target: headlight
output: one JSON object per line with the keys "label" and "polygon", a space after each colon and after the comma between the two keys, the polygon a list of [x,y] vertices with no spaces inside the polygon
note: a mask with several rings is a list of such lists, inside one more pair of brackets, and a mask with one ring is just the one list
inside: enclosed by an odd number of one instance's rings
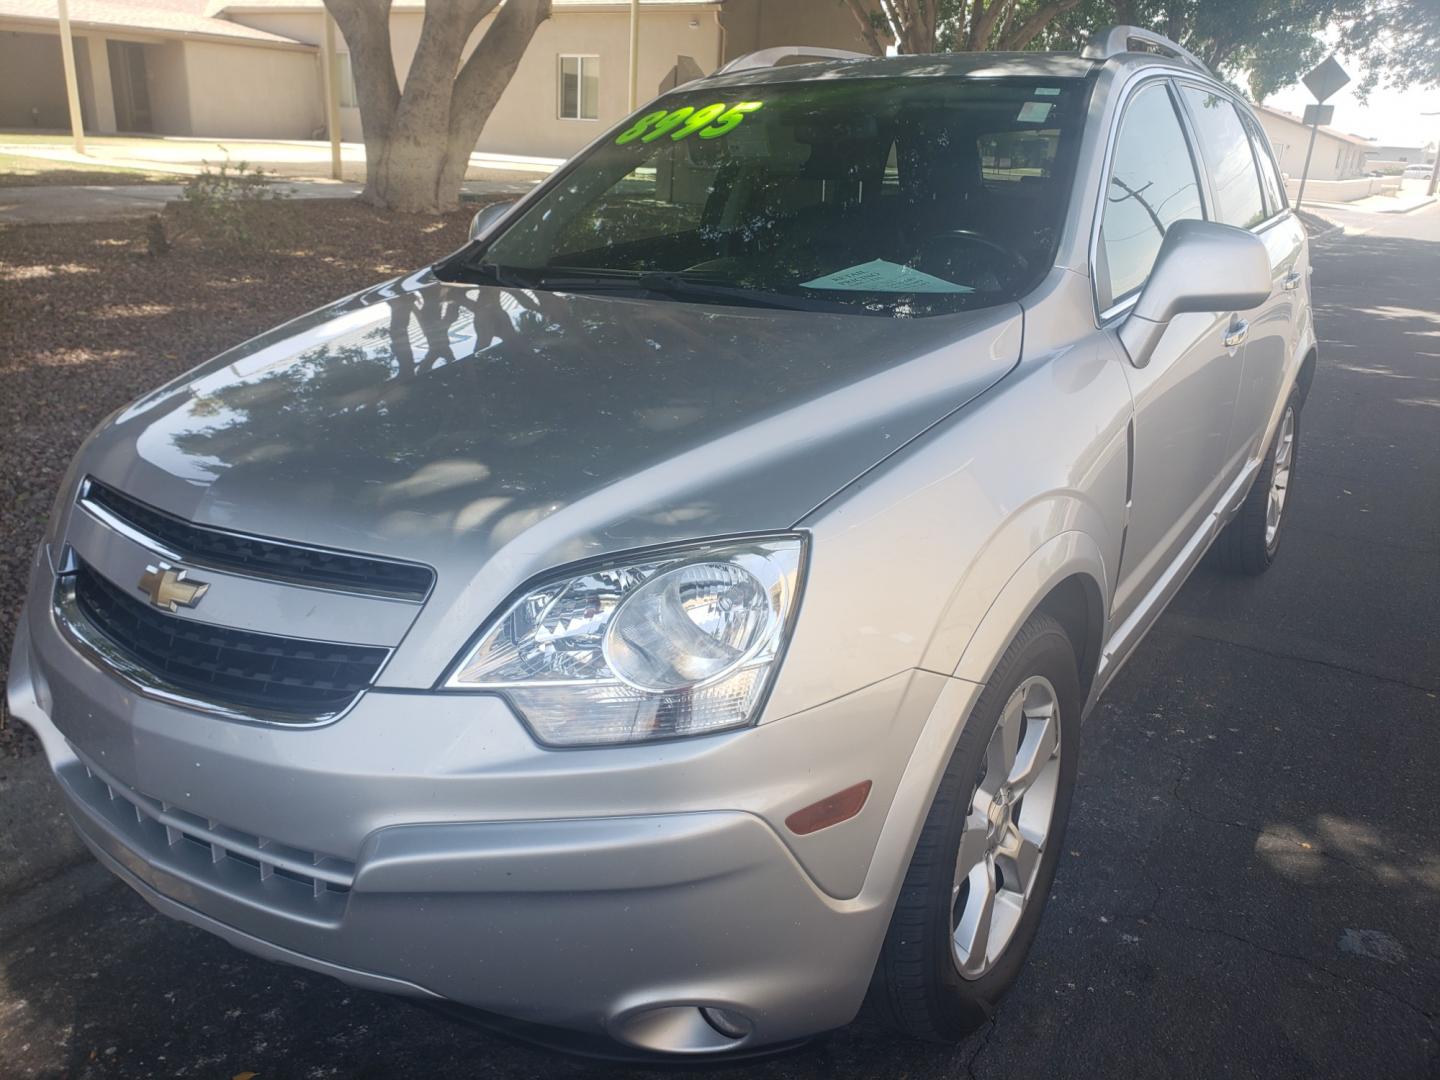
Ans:
{"label": "headlight", "polygon": [[702,734],[752,723],[782,650],[796,604],[804,543],[798,536],[699,545],[559,576],[523,594],[482,636],[444,683],[446,690],[502,691],[542,743],[558,746],[618,744]]}

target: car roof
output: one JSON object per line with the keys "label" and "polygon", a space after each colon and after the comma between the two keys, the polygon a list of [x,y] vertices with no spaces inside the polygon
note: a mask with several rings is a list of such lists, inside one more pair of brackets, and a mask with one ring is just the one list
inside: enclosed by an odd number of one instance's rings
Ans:
{"label": "car roof", "polygon": [[1147,51],[1117,53],[1103,59],[1085,57],[1077,52],[961,52],[879,57],[861,57],[743,68],[726,74],[723,70],[676,88],[757,85],[854,78],[953,77],[993,78],[1008,77],[1031,78],[1083,78],[1108,65],[1125,71],[1160,67],[1207,81],[1221,88],[1225,85],[1209,72],[1178,58]]}
{"label": "car roof", "polygon": [[[701,80],[707,85],[747,85],[816,80],[944,76],[991,77],[1083,78],[1100,66],[1099,62],[1081,57],[1078,53],[1046,52],[961,52],[833,60],[742,69],[731,73],[718,73]],[[1145,57],[1156,61],[1162,57]]]}

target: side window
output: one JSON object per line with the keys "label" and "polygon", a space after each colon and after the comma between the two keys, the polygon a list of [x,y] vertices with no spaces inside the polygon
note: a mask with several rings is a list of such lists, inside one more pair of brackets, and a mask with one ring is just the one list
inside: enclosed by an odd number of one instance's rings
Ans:
{"label": "side window", "polygon": [[1258,165],[1262,186],[1265,191],[1269,213],[1274,214],[1286,208],[1288,204],[1281,179],[1273,158],[1257,125],[1246,124],[1255,158]]}
{"label": "side window", "polygon": [[1264,220],[1266,216],[1259,175],[1246,130],[1233,103],[1227,97],[1187,83],[1183,91],[1196,125],[1201,154],[1209,173],[1217,204],[1215,217],[1225,224],[1248,228]]}
{"label": "side window", "polygon": [[1177,220],[1203,218],[1198,180],[1183,130],[1166,87],[1158,82],[1140,90],[1129,101],[1121,122],[1105,197],[1096,271],[1103,309],[1138,289],[1148,276],[1167,228]]}

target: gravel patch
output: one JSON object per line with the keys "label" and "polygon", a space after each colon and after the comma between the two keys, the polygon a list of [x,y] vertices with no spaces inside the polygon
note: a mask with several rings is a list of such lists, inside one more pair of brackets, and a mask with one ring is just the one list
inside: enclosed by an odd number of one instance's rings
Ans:
{"label": "gravel patch", "polygon": [[[474,206],[440,218],[384,214],[351,200],[310,200],[261,206],[256,211],[271,218],[264,233],[285,238],[269,251],[221,249],[196,238],[183,239],[165,256],[146,254],[144,222],[127,221],[0,228],[0,432],[0,675],[3,683],[30,562],[68,463],[85,436],[112,411],[214,355],[270,327],[354,291],[427,264],[463,245]],[[0,757],[33,755],[38,744],[20,725],[7,725],[0,704]]]}

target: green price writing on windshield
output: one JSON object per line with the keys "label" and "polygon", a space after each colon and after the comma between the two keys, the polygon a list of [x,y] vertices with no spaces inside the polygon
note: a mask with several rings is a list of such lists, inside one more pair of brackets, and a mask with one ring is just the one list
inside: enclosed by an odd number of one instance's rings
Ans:
{"label": "green price writing on windshield", "polygon": [[763,107],[763,102],[747,101],[730,106],[721,102],[698,108],[688,106],[673,110],[658,110],[642,116],[629,128],[613,141],[619,146],[638,140],[650,143],[668,134],[672,141],[679,141],[697,133],[702,140],[721,137],[738,127],[745,117]]}

